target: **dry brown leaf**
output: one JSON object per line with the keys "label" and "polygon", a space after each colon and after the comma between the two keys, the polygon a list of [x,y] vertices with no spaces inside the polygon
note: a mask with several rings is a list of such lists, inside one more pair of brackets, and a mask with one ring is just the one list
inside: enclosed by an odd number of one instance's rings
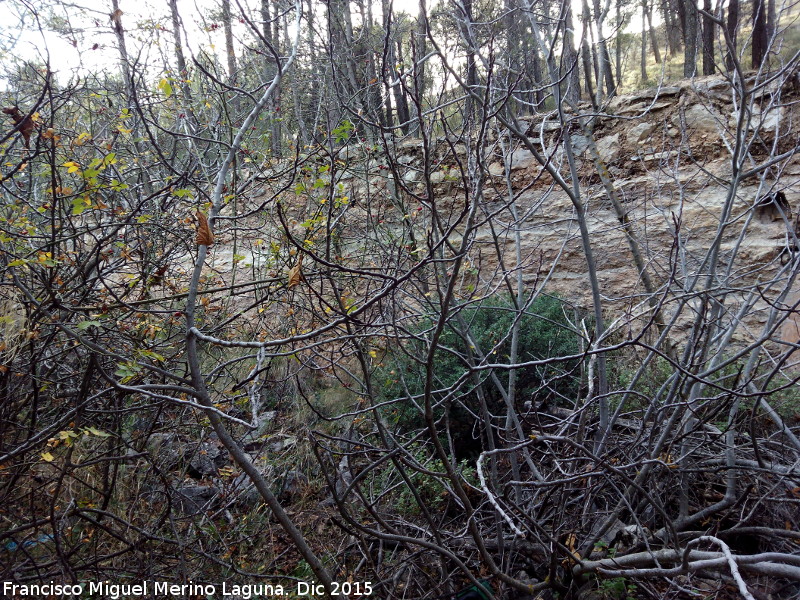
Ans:
{"label": "dry brown leaf", "polygon": [[113,26],[114,30],[119,34],[123,34],[123,29],[121,21],[121,17],[124,13],[120,9],[116,9],[110,16]]}
{"label": "dry brown leaf", "polygon": [[25,147],[30,149],[30,140],[31,134],[34,128],[34,120],[29,116],[26,117],[17,106],[2,108],[2,112],[11,116],[16,128],[22,135]]}
{"label": "dry brown leaf", "polygon": [[213,245],[214,241],[214,237],[209,225],[207,217],[201,211],[196,211],[196,215],[198,220],[198,225],[197,229],[196,242],[198,246],[202,245],[209,246]]}
{"label": "dry brown leaf", "polygon": [[301,269],[302,265],[303,255],[301,254],[298,258],[297,262],[295,266],[289,269],[288,274],[288,288],[291,288],[301,283],[303,279],[303,275]]}
{"label": "dry brown leaf", "polygon": [[561,563],[565,565],[568,564],[571,558],[576,561],[580,561],[581,559],[580,553],[576,551],[577,535],[574,533],[570,533],[567,537],[564,544],[570,552],[571,556],[566,558]]}

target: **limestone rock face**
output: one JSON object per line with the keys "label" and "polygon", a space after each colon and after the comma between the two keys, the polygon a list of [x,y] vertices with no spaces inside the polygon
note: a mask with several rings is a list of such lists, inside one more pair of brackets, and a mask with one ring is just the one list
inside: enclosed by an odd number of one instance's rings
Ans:
{"label": "limestone rock face", "polygon": [[489,174],[495,177],[503,176],[505,173],[505,169],[502,163],[498,162],[493,162],[489,167]]}
{"label": "limestone rock face", "polygon": [[675,126],[680,128],[682,117],[687,129],[692,133],[700,134],[707,133],[718,133],[721,127],[726,121],[715,109],[710,106],[699,104],[694,104],[683,111],[683,114],[677,114],[673,116],[672,122]]}
{"label": "limestone rock face", "polygon": [[627,133],[627,140],[629,144],[638,144],[648,139],[655,129],[656,125],[649,122],[642,122],[630,128]]}
{"label": "limestone rock face", "polygon": [[612,135],[602,138],[596,142],[597,151],[600,157],[607,165],[612,164],[618,160],[621,154],[620,138],[620,134],[617,133]]}
{"label": "limestone rock face", "polygon": [[[730,85],[720,78],[701,78],[670,87],[662,87],[612,99],[599,114],[587,106],[580,109],[593,120],[573,114],[560,123],[554,111],[518,119],[520,128],[548,163],[541,166],[530,150],[500,128],[482,141],[431,142],[424,154],[421,140],[411,139],[397,143],[401,181],[412,195],[432,192],[444,225],[454,224],[469,195],[464,190],[479,182],[482,215],[491,213],[507,229],[485,226],[477,231],[467,257],[476,280],[488,288],[517,261],[515,241],[520,240],[523,264],[519,269],[523,282],[562,296],[582,309],[592,306],[585,257],[571,199],[547,170],[556,171],[568,186],[574,184],[587,211],[587,223],[606,307],[616,315],[643,305],[644,286],[635,267],[621,220],[587,152],[591,134],[630,227],[640,244],[655,285],[671,285],[677,294],[702,272],[711,239],[720,229],[730,196],[728,182],[732,176],[728,150],[738,119]],[[752,289],[757,277],[772,278],[797,251],[789,245],[795,221],[759,217],[757,199],[781,189],[794,216],[800,212],[800,155],[781,165],[780,180],[772,174],[760,184],[756,176],[741,182],[732,199],[719,254],[719,268],[729,289]],[[764,93],[754,101],[747,135],[758,138],[752,152],[777,147],[788,153],[797,141],[800,106],[795,97],[774,108],[771,94]],[[366,187],[380,177],[386,183],[392,176],[385,168],[364,174],[366,158],[343,169],[355,173],[345,184],[350,198],[375,198],[376,189]],[[396,215],[397,232],[411,222],[419,239],[426,239],[431,223],[426,219],[429,197],[411,201],[425,206]],[[770,298],[764,298],[752,312],[752,319],[741,331],[757,332],[763,325]],[[786,339],[796,342],[800,319],[785,320]],[[563,140],[571,141],[577,172],[570,173]],[[448,241],[458,248],[463,234],[456,224]],[[354,201],[348,218],[357,223],[360,215]],[[521,221],[515,224],[506,205],[513,206]],[[376,165],[389,164],[385,157],[371,157]],[[800,282],[793,298],[782,302],[798,302]],[[423,181],[426,169],[432,174],[428,183]],[[763,161],[767,154],[755,155],[754,161]],[[682,322],[675,325],[678,331],[689,327]],[[511,168],[506,182],[505,164]],[[386,222],[396,218],[387,212]],[[301,224],[308,216],[297,215]]]}
{"label": "limestone rock face", "polygon": [[589,140],[585,135],[575,134],[571,134],[571,142],[573,146],[573,150],[575,154],[580,155],[584,153],[587,149],[589,145]]}
{"label": "limestone rock face", "polygon": [[510,167],[512,171],[515,171],[528,168],[537,163],[532,153],[526,149],[520,149],[513,152],[511,156],[511,163]]}
{"label": "limestone rock face", "polygon": [[[777,107],[770,110],[763,111],[759,105],[754,105],[750,111],[745,111],[744,120],[749,131],[762,130],[772,132],[776,132],[782,124],[784,111],[782,107]],[[730,113],[728,121],[728,126],[732,129],[736,128],[739,122],[740,110],[735,110]]]}
{"label": "limestone rock face", "polygon": [[431,183],[435,185],[439,184],[444,182],[446,176],[445,172],[441,170],[438,170],[431,173],[430,178]]}

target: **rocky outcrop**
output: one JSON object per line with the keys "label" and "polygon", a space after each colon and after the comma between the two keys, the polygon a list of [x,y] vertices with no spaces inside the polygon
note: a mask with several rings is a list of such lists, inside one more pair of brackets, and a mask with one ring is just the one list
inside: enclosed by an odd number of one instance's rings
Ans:
{"label": "rocky outcrop", "polygon": [[[597,170],[605,166],[633,230],[644,249],[650,274],[660,286],[671,278],[679,286],[699,271],[712,236],[719,230],[732,179],[730,151],[739,125],[748,137],[753,161],[764,160],[769,154],[791,150],[796,142],[800,109],[765,93],[744,109],[746,118],[741,122],[742,107],[735,107],[729,83],[717,78],[705,78],[613,99],[595,122],[591,134],[573,114],[563,125],[554,126],[554,114],[528,119],[526,132],[532,144],[569,179],[563,146],[567,131],[577,160],[583,198],[588,207],[588,223],[605,298],[610,308],[616,303],[635,304],[644,290],[621,225]],[[558,188],[529,150],[508,135],[503,143],[487,144],[482,150],[490,156],[486,189],[498,189],[497,202],[507,199],[502,183],[508,180],[517,194],[514,200],[519,213],[527,215],[519,232],[525,253],[538,256],[523,266],[524,280],[531,286],[541,281],[544,271],[549,275],[548,289],[584,306],[590,305],[590,293],[583,254],[569,197]],[[728,285],[742,290],[774,276],[796,251],[790,242],[800,222],[800,160],[795,156],[782,165],[780,172],[761,179],[755,175],[736,185],[733,207],[721,248],[721,269],[730,269]],[[457,179],[434,181],[438,204],[456,203],[465,183]],[[408,144],[397,163],[402,178],[406,169],[420,169],[420,146]],[[779,192],[785,196],[787,209],[782,213],[758,208],[764,197]],[[741,328],[744,339],[763,324],[767,298],[752,311],[751,330]],[[498,231],[485,229],[475,239],[475,248],[491,248]],[[498,262],[490,251],[481,254],[483,273],[497,273]],[[797,341],[798,319],[790,316],[784,329],[787,340]],[[435,159],[443,170],[454,166],[457,156],[441,156],[437,146]],[[593,135],[602,166],[592,161],[587,136]],[[500,235],[510,253],[516,238]],[[682,248],[680,261],[674,254],[677,247]],[[411,190],[420,194],[422,185]]]}
{"label": "rocky outcrop", "polygon": [[[722,241],[720,263],[731,289],[745,290],[776,275],[797,250],[792,243],[800,210],[800,160],[792,156],[759,176],[742,179],[732,188],[731,151],[738,127],[749,142],[750,166],[797,147],[800,104],[790,101],[797,92],[763,85],[743,109],[726,80],[711,77],[686,81],[615,98],[598,113],[587,105],[566,112],[566,120],[559,121],[557,111],[525,117],[518,122],[537,154],[568,181],[573,181],[564,144],[570,142],[606,305],[617,316],[642,302],[644,289],[620,221],[624,220],[642,247],[648,272],[657,288],[669,284],[678,290],[700,272],[711,238],[720,230],[724,206],[733,189],[733,204]],[[444,223],[476,182],[469,169],[483,169],[482,202],[507,224],[511,219],[506,203],[512,202],[523,219],[517,229],[482,229],[475,238],[468,260],[488,288],[506,264],[514,264],[516,236],[522,241],[522,279],[529,285],[541,285],[546,277],[546,291],[559,294],[583,308],[591,305],[584,253],[580,244],[573,205],[528,146],[498,127],[480,141],[444,137],[432,140],[406,138],[386,148],[351,145],[337,152],[334,182],[329,171],[320,177],[324,185],[343,185],[350,202],[346,219],[355,230],[380,210],[380,225],[402,231],[410,222],[424,241],[431,202],[414,200],[431,192]],[[301,224],[310,217],[308,197],[293,204],[282,203],[297,239],[306,234]],[[762,326],[770,292],[751,310],[751,322],[741,330],[742,341]],[[788,209],[783,216],[757,208],[765,196],[783,193]],[[615,209],[598,173],[605,171],[624,212]],[[783,328],[790,340],[800,326],[792,316]],[[246,256],[244,263],[257,264],[259,256]],[[592,139],[601,162],[592,159]],[[224,247],[214,250],[224,257]]]}

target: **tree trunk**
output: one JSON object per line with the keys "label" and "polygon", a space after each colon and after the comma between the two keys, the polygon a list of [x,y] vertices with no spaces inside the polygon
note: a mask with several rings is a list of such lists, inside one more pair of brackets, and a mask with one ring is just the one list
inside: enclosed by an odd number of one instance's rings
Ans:
{"label": "tree trunk", "polygon": [[600,45],[601,59],[601,63],[604,67],[605,71],[605,79],[607,94],[609,96],[613,96],[616,92],[616,85],[612,70],[611,62],[607,44],[605,40],[601,38]]}
{"label": "tree trunk", "polygon": [[539,53],[538,44],[534,41],[531,51],[532,66],[533,72],[533,79],[535,90],[535,104],[537,108],[543,105],[545,97],[542,87],[542,82],[543,78],[541,60]]}
{"label": "tree trunk", "polygon": [[133,99],[133,92],[130,69],[127,52],[125,37],[121,19],[123,13],[119,7],[119,0],[112,0],[112,12],[111,17],[112,25],[117,40],[118,50],[120,57],[120,65],[124,81],[124,87],[129,104],[131,104]]}
{"label": "tree trunk", "polygon": [[646,15],[647,11],[646,0],[642,0],[642,21],[641,44],[641,54],[640,63],[642,84],[646,83],[648,80],[648,76],[646,66],[646,54],[647,34]]}
{"label": "tree trunk", "polygon": [[592,83],[592,78],[597,79],[598,72],[596,62],[593,57],[591,39],[592,35],[591,30],[591,23],[589,7],[587,0],[583,0],[582,5],[582,17],[583,32],[581,49],[585,78],[586,89],[591,101],[595,104],[595,94]]}
{"label": "tree trunk", "polygon": [[672,7],[672,0],[662,0],[661,9],[664,19],[665,25],[668,53],[671,58],[676,57],[680,51],[680,37],[681,37],[678,18],[675,13]]}
{"label": "tree trunk", "polygon": [[234,82],[236,71],[236,63],[232,32],[231,19],[230,0],[222,0],[222,16],[225,39],[225,43],[227,62],[228,76],[230,83]]}
{"label": "tree trunk", "polygon": [[754,0],[752,17],[753,23],[752,56],[752,67],[756,69],[760,68],[767,54],[768,36],[767,28],[766,5],[765,7],[766,0]]}
{"label": "tree trunk", "polygon": [[571,3],[568,3],[565,8],[564,37],[564,43],[565,47],[562,62],[562,77],[566,85],[564,97],[569,103],[577,103],[580,99],[580,88],[578,58],[574,43],[574,28]]}
{"label": "tree trunk", "polygon": [[686,25],[686,9],[684,0],[669,0],[671,9],[678,14],[679,32],[678,40],[682,43],[685,39]]}
{"label": "tree trunk", "polygon": [[653,9],[651,4],[647,4],[647,0],[644,0],[646,8],[646,14],[648,23],[649,33],[655,61],[657,64],[661,64],[661,57],[656,31],[653,25],[652,16]]}
{"label": "tree trunk", "polygon": [[[475,54],[472,49],[472,40],[467,42],[466,71],[466,80],[468,89],[474,91],[477,84],[477,72]],[[465,106],[465,121],[472,122],[477,110],[474,99],[468,95]],[[466,22],[471,25],[473,18],[473,11],[472,13],[473,4],[472,0],[463,0]],[[465,25],[464,30],[464,37],[467,38],[469,34]]]}
{"label": "tree trunk", "polygon": [[605,83],[608,96],[613,96],[615,92],[616,88],[607,42],[602,31],[602,24],[605,14],[602,10],[600,0],[594,0],[594,20],[599,43],[599,60]]}
{"label": "tree trunk", "polygon": [[174,48],[178,72],[177,76],[178,82],[185,104],[185,109],[188,116],[192,117],[192,96],[191,89],[187,83],[188,77],[188,72],[185,57],[182,46],[181,35],[181,23],[179,14],[177,8],[177,0],[169,0],[173,33]]}
{"label": "tree trunk", "polygon": [[270,44],[273,39],[271,24],[272,21],[269,6],[269,0],[261,0],[261,5],[260,12],[262,24],[262,35]]}
{"label": "tree trunk", "polygon": [[[703,15],[703,75],[712,75],[715,69],[714,48],[715,24],[710,17]],[[704,0],[704,11],[710,14],[712,10],[711,0]]]}
{"label": "tree trunk", "polygon": [[[329,105],[329,128],[336,128],[343,119],[352,120],[351,113],[360,114],[369,114],[364,98],[364,90],[360,89],[357,82],[355,59],[353,49],[353,37],[352,18],[349,0],[332,0],[327,3],[328,37],[327,41],[331,72],[331,84],[333,96]],[[359,133],[368,135],[372,141],[373,132],[360,130]]]}
{"label": "tree trunk", "polygon": [[772,40],[773,36],[775,35],[777,24],[776,8],[775,4],[775,0],[767,0],[767,34],[768,40]]}
{"label": "tree trunk", "polygon": [[325,138],[319,133],[323,128],[324,117],[321,108],[325,97],[326,91],[331,89],[330,79],[321,63],[315,42],[315,27],[314,0],[306,0],[307,4],[304,14],[308,22],[306,36],[306,42],[309,53],[310,65],[309,69],[312,82],[320,82],[322,85],[308,85],[308,104],[310,111],[308,117],[310,122],[309,133],[312,140],[322,142]]}
{"label": "tree trunk", "polygon": [[593,69],[592,65],[591,52],[589,45],[586,39],[584,38],[581,45],[581,55],[583,66],[585,89],[590,99],[593,100],[595,96],[592,83],[592,75]]}
{"label": "tree trunk", "polygon": [[[380,80],[379,63],[382,54],[377,52],[369,43],[362,44],[367,57],[367,61],[363,83],[366,88],[365,92],[369,118],[383,127],[387,127],[389,115],[384,114],[382,109],[383,103]],[[371,32],[375,30],[375,22],[373,17],[372,2],[362,5],[362,21],[366,26],[366,31]]]}
{"label": "tree trunk", "polygon": [[532,76],[533,71],[532,68],[529,36],[522,33],[519,37],[519,54],[522,66],[524,76],[523,83],[525,90],[520,92],[518,96],[524,101],[518,108],[522,112],[530,113],[535,100],[535,86]]}
{"label": "tree trunk", "polygon": [[[398,121],[402,126],[402,130],[405,136],[410,133],[411,126],[410,122],[410,109],[405,86],[403,83],[399,82],[393,88]],[[402,64],[403,58],[401,53],[402,43],[399,39],[395,44],[398,59]],[[401,73],[396,68],[394,62],[392,65],[395,77],[399,80]]]}
{"label": "tree trunk", "polygon": [[737,37],[739,14],[739,0],[729,0],[728,15],[726,24],[727,38],[726,66],[728,70],[734,70],[734,58],[737,52]]}
{"label": "tree trunk", "polygon": [[[519,30],[519,13],[518,13],[515,0],[504,0],[504,5],[505,13],[503,21],[506,32],[507,46],[507,52],[509,59],[511,65],[521,65],[525,68],[524,54],[521,49],[522,45]],[[517,95],[513,95],[508,99],[512,103],[510,107],[514,113],[520,112],[516,100]],[[507,84],[510,88],[514,83],[516,78],[510,75]],[[522,81],[524,86],[524,78]]]}
{"label": "tree trunk", "polygon": [[696,0],[683,0],[685,12],[684,43],[684,77],[693,77],[696,72],[696,62],[698,43],[697,28],[698,30],[698,13]]}
{"label": "tree trunk", "polygon": [[[418,108],[421,110],[424,104],[426,88],[425,75],[425,64],[423,59],[427,53],[427,38],[429,31],[429,27],[426,0],[419,0],[419,9],[417,21],[417,26],[413,36],[412,51],[412,66],[414,74],[414,98]],[[413,125],[413,130],[418,131],[421,125],[422,119],[422,115],[418,112],[417,117]]]}
{"label": "tree trunk", "polygon": [[[271,11],[268,0],[261,0],[260,12],[262,21],[262,35],[270,47],[266,53],[265,80],[269,81],[275,77],[278,67],[276,58],[271,49],[277,54],[280,46],[281,26],[279,19],[279,9],[277,5]],[[282,149],[281,139],[282,135],[280,124],[280,98],[281,90],[279,86],[269,100],[267,106],[267,112],[269,120],[270,144],[271,153],[275,156],[280,156]],[[285,15],[284,16],[284,26],[286,26]]]}
{"label": "tree trunk", "polygon": [[622,50],[621,35],[623,28],[623,20],[621,14],[621,10],[622,0],[616,0],[616,22],[617,34],[615,40],[616,68],[616,77],[617,81],[622,81]]}

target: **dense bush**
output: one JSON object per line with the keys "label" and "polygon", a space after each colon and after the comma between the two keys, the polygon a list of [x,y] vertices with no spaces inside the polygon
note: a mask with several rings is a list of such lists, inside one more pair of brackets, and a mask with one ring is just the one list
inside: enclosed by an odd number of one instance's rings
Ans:
{"label": "dense bush", "polygon": [[[574,356],[580,352],[580,336],[570,322],[570,309],[561,298],[550,296],[538,296],[524,311],[517,310],[510,298],[496,298],[461,308],[457,318],[450,319],[438,341],[433,360],[434,392],[432,396],[438,418],[444,417],[444,407],[449,408],[450,429],[457,454],[470,455],[478,450],[473,429],[480,416],[479,388],[485,399],[489,411],[495,418],[505,415],[508,405],[503,397],[509,390],[510,369],[502,366],[477,370],[472,376],[467,375],[472,367],[483,365],[512,365],[512,337],[514,326],[518,327],[517,355],[513,365],[550,358]],[[433,324],[429,321],[422,321],[406,345],[392,352],[377,374],[383,400],[404,399],[391,405],[390,413],[399,431],[412,431],[425,425],[419,397],[423,394],[427,366],[424,361]],[[517,389],[509,400],[518,411],[529,401],[533,407],[561,403],[573,397],[580,384],[579,361],[573,358],[542,365],[515,368]]]}

